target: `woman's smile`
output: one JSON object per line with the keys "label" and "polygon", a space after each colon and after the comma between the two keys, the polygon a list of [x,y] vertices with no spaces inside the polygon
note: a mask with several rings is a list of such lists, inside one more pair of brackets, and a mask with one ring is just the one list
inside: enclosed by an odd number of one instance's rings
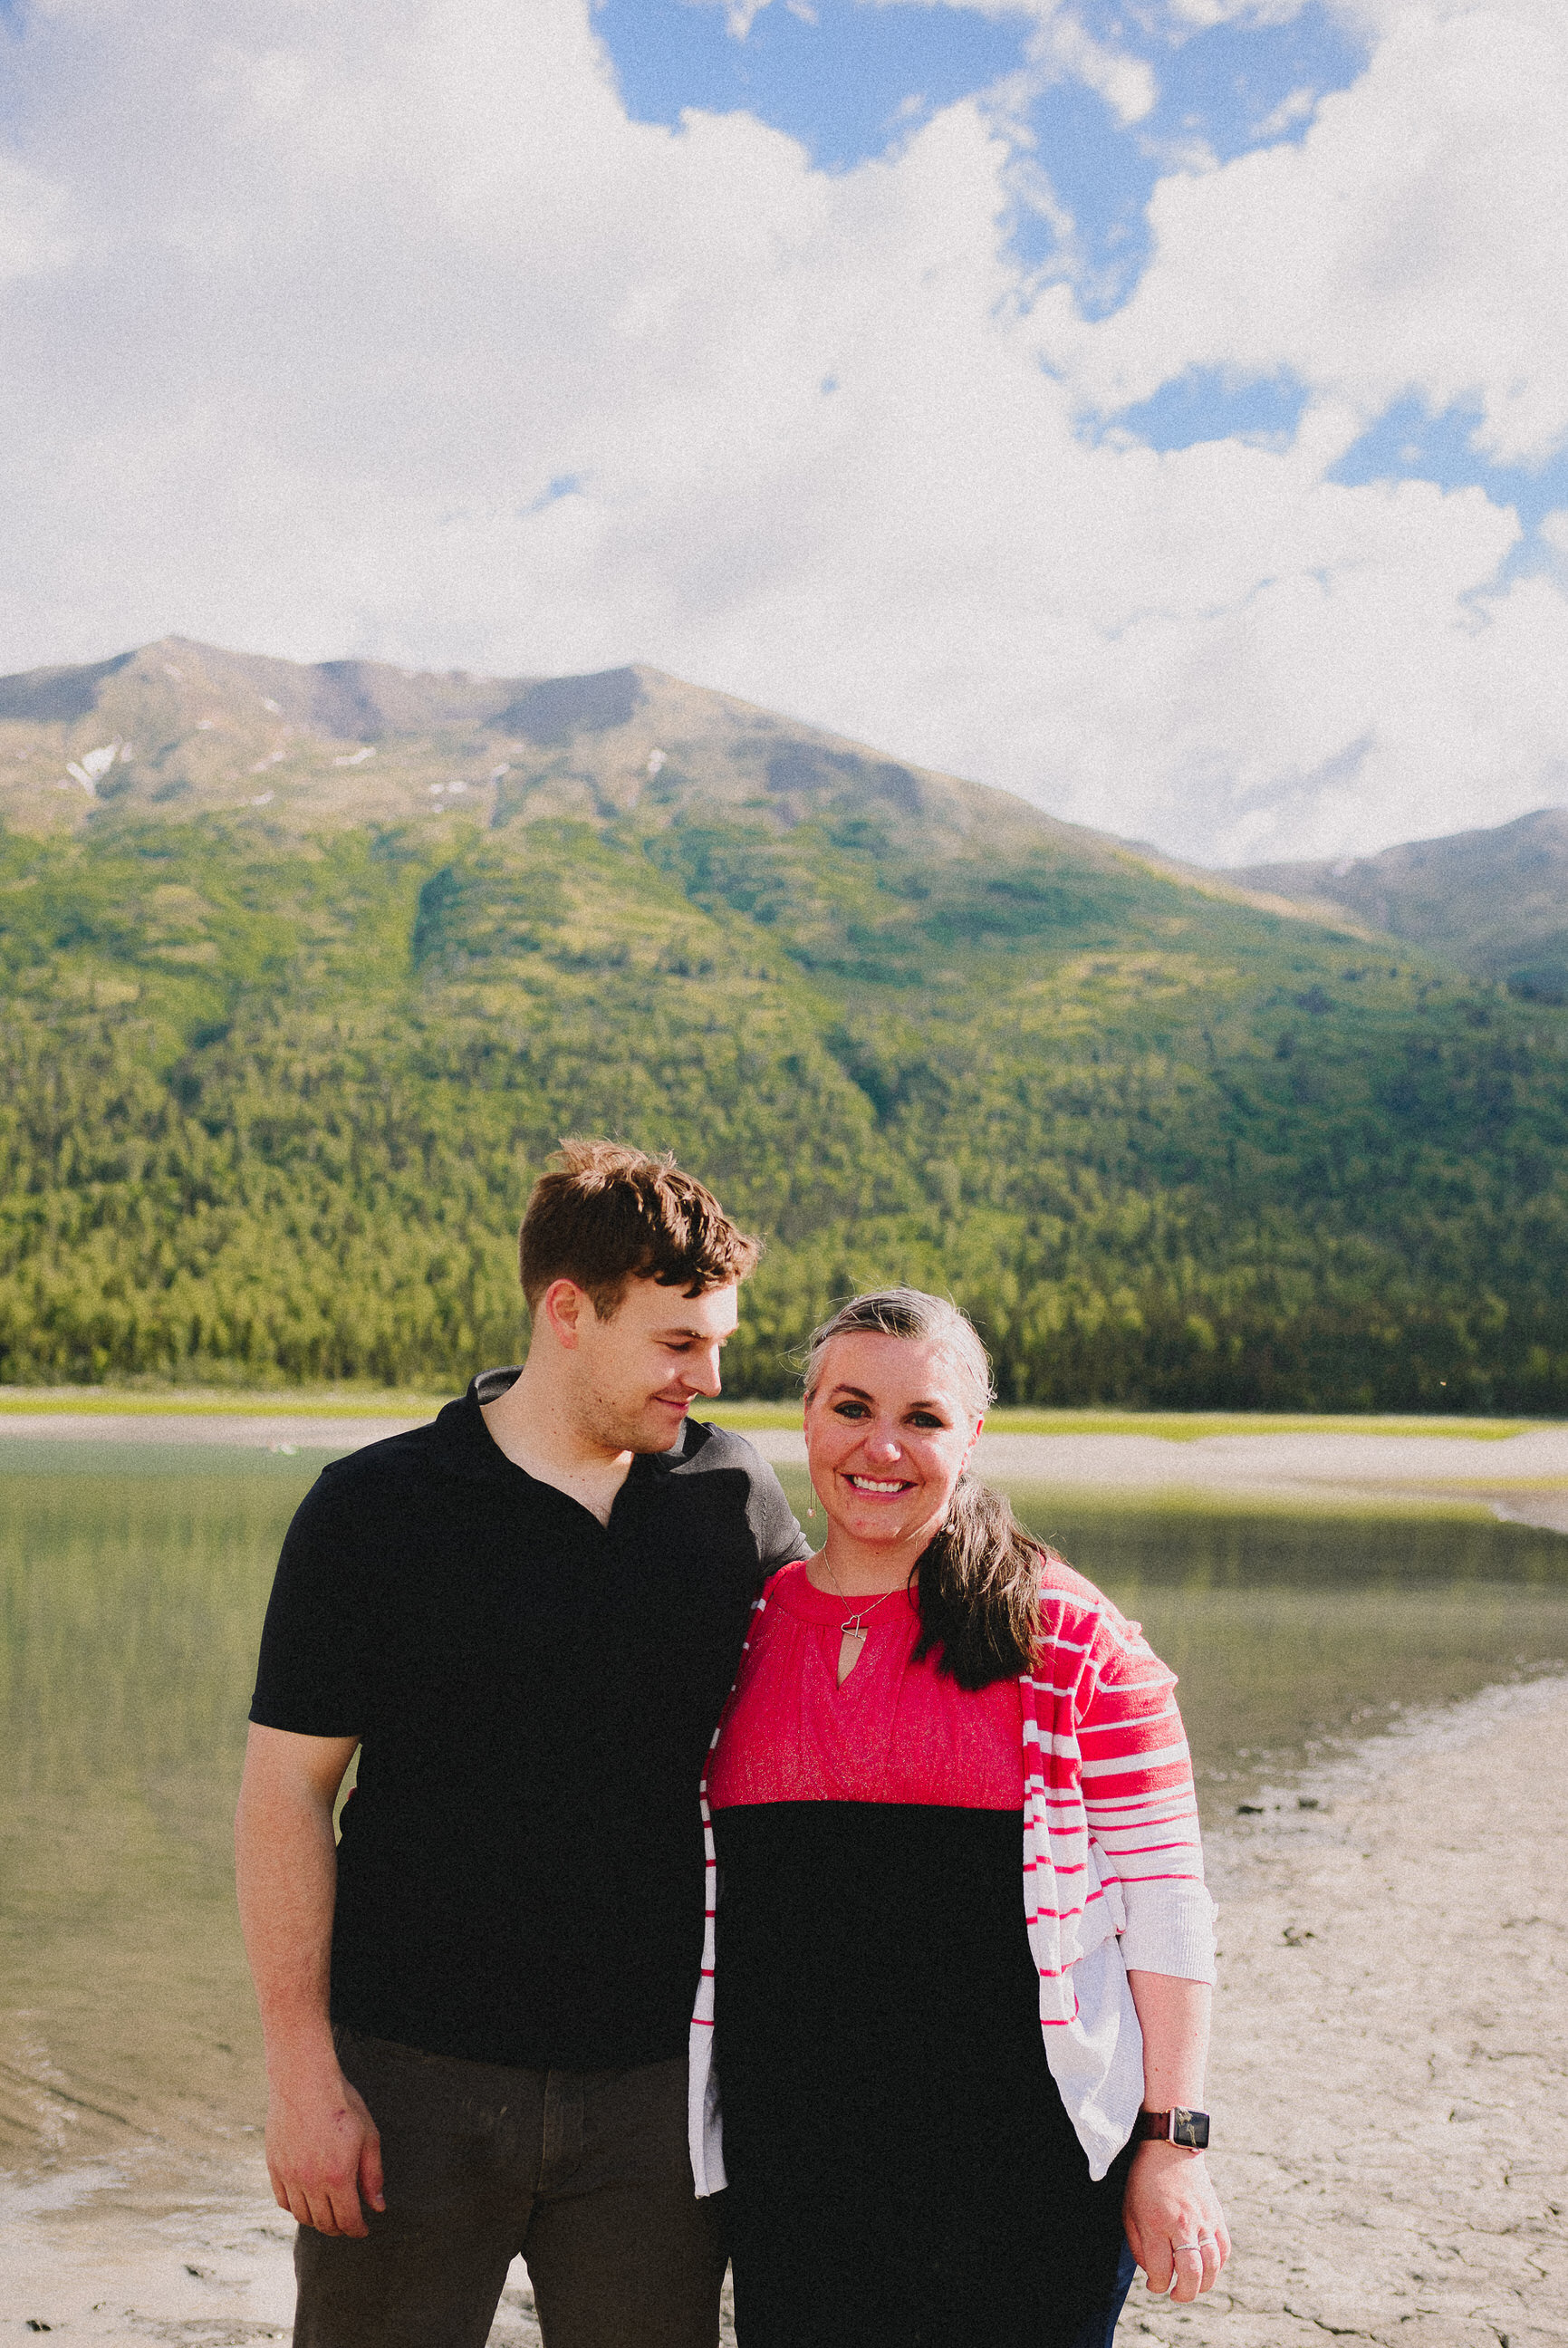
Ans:
{"label": "woman's smile", "polygon": [[806,1406],[807,1451],[814,1487],[829,1520],[824,1581],[859,1594],[886,1589],[903,1578],[943,1520],[977,1431],[979,1415],[970,1407],[948,1350],[941,1344],[862,1331],[833,1340]]}

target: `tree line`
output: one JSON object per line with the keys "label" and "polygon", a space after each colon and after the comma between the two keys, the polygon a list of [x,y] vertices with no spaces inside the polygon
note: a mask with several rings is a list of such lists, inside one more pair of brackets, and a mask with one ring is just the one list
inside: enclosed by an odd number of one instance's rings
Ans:
{"label": "tree line", "polygon": [[938,867],[845,822],[790,834],[692,818],[651,837],[614,825],[348,833],[298,843],[220,821],[136,826],[56,844],[0,835],[0,1378],[15,1383],[121,1379],[452,1385],[523,1343],[514,1234],[525,1189],[562,1133],[607,1132],[676,1152],[768,1241],[726,1368],[732,1393],[785,1394],[811,1323],[852,1288],[895,1279],[952,1292],[980,1323],[1007,1401],[1249,1408],[1561,1411],[1568,1395],[1568,1014],[1515,1003],[1413,955],[1203,898],[1152,875],[997,871],[979,855]]}

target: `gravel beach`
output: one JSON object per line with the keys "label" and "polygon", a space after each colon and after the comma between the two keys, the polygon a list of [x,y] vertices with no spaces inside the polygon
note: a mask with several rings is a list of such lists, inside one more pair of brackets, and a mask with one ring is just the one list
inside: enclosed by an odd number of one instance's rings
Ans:
{"label": "gravel beach", "polygon": [[[1191,2311],[1155,2302],[1137,2284],[1117,2338],[1187,2348],[1303,2348],[1334,2336],[1401,2348],[1542,2348],[1568,2340],[1568,1682],[1495,1690],[1439,1717],[1381,1738],[1308,1784],[1306,1809],[1295,1786],[1210,1833],[1211,1874],[1221,1905],[1221,1979],[1212,2092],[1216,2172],[1232,2217],[1236,2252],[1221,2291]],[[226,2175],[169,2176],[151,2151],[108,2171],[0,2195],[0,2341],[48,2326],[69,2340],[181,2343],[203,2348],[288,2336],[290,2229],[270,2203],[255,2150]],[[521,2270],[516,2268],[491,2339],[512,2348],[537,2341]]]}
{"label": "gravel beach", "polygon": [[1408,1735],[1382,1738],[1313,1787],[1324,1807],[1303,1811],[1295,1794],[1211,1838],[1211,1879],[1219,1900],[1221,1962],[1211,2096],[1217,2147],[1211,2159],[1232,2217],[1235,2255],[1212,2302],[1189,2312],[1157,2303],[1137,2284],[1117,2338],[1204,2348],[1302,2348],[1332,2336],[1408,2348],[1542,2348],[1568,2338],[1568,1684],[1559,1681],[1491,1693]]}

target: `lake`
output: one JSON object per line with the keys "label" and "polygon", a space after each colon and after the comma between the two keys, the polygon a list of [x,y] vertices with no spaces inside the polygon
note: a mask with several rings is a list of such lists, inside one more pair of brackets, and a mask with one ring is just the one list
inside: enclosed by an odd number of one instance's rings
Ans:
{"label": "lake", "polygon": [[[321,1459],[197,1447],[6,1440],[0,1459],[0,2168],[36,2179],[94,2171],[105,2184],[200,2169],[216,2177],[255,2150],[263,2108],[259,2043],[232,1907],[230,1827],[261,1618],[282,1530]],[[1136,1617],[1177,1671],[1210,1824],[1400,1715],[1568,1663],[1568,1539],[1476,1517],[1321,1514],[1119,1505],[1101,1497],[1021,1489],[1013,1496],[1024,1519]],[[805,1478],[785,1471],[799,1509]]]}

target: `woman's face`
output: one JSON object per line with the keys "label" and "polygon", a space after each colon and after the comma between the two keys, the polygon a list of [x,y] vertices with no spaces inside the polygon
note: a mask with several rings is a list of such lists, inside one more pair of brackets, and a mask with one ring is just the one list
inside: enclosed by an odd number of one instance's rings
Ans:
{"label": "woman's face", "polygon": [[855,1333],[831,1339],[823,1356],[820,1378],[805,1407],[805,1434],[813,1484],[831,1526],[858,1543],[891,1548],[928,1540],[941,1524],[982,1422],[971,1414],[955,1365],[940,1342]]}

